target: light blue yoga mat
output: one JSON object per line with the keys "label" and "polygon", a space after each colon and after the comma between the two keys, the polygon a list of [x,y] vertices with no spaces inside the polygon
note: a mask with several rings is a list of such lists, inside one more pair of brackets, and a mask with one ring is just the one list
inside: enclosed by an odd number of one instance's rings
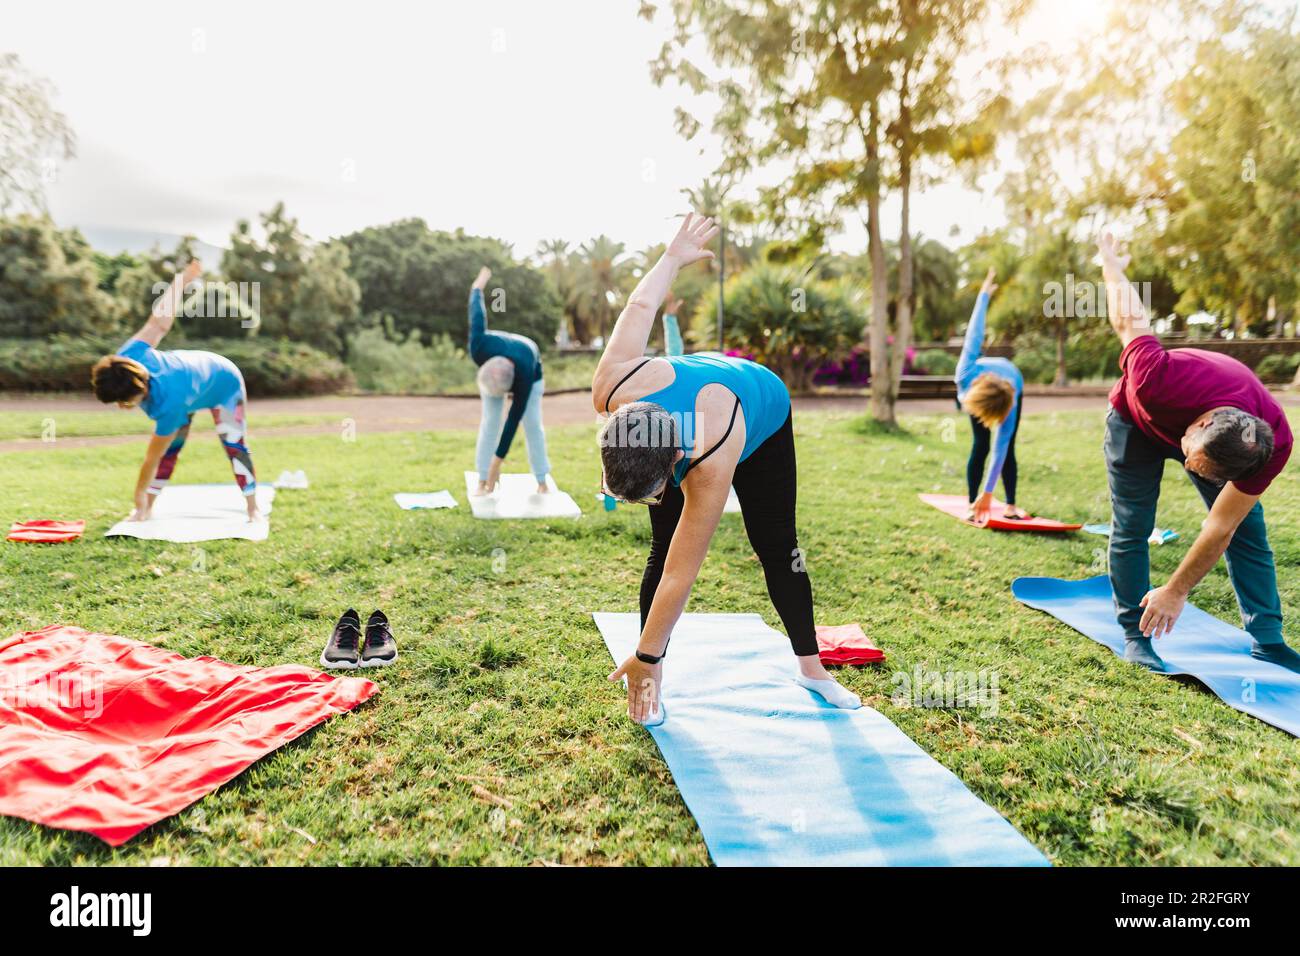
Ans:
{"label": "light blue yoga mat", "polygon": [[[796,665],[787,639],[752,614],[685,614],[678,622],[664,666],[665,723],[650,729],[717,865],[1043,866],[1048,862],[1021,834],[883,716],[870,708],[848,711],[835,709],[791,680]],[[637,614],[596,613],[594,617],[612,657],[620,663],[633,653],[641,630]]]}
{"label": "light blue yoga mat", "polygon": [[[1300,736],[1300,674],[1250,657],[1251,637],[1244,631],[1187,604],[1171,635],[1154,640],[1152,645],[1166,663],[1168,673],[1194,676],[1229,705],[1293,735]],[[1123,631],[1117,621],[1109,579],[1104,575],[1078,581],[1025,576],[1012,582],[1013,595],[1026,605],[1046,612],[1122,656],[1125,644]]]}

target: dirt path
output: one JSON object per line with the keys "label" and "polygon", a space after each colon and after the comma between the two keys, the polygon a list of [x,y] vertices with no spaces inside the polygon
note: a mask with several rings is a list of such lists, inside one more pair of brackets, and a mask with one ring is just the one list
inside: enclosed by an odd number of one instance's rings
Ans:
{"label": "dirt path", "polygon": [[[253,435],[317,435],[337,433],[350,420],[358,433],[436,430],[474,430],[479,424],[479,402],[473,397],[359,396],[332,396],[324,397],[259,399],[249,405]],[[105,407],[92,398],[31,396],[0,397],[0,412],[27,412],[57,417],[61,413],[87,413],[114,414],[117,410]],[[546,395],[543,419],[551,425],[595,423],[588,391]],[[1032,396],[1032,413],[1104,407],[1105,398],[1097,393],[1072,395]],[[797,411],[818,410],[861,413],[868,404],[862,395],[800,397],[793,402]],[[256,429],[257,414],[271,415],[330,416],[335,422]],[[115,445],[140,441],[138,435],[61,437],[56,447],[69,448]],[[931,399],[900,402],[900,414],[930,414],[954,411],[951,400]],[[52,446],[37,439],[0,440],[0,452],[49,450]]]}

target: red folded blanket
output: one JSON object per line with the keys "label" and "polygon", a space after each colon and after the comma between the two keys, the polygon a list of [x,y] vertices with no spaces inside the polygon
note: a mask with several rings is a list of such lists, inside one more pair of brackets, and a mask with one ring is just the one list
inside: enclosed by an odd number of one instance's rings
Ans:
{"label": "red folded blanket", "polygon": [[81,537],[85,529],[85,520],[63,521],[44,519],[36,519],[23,522],[14,522],[11,526],[7,539],[13,541],[45,543],[55,543],[71,541]]}
{"label": "red folded blanket", "polygon": [[816,633],[819,649],[819,657],[823,664],[844,665],[858,665],[882,662],[885,658],[884,652],[874,645],[857,623],[833,626],[816,625]]}
{"label": "red folded blanket", "polygon": [[335,678],[298,664],[264,668],[231,664],[210,657],[188,658],[138,641],[56,625],[0,640],[0,812],[58,828],[90,832],[115,847],[216,789],[255,762],[328,718],[356,707],[378,691],[374,683],[358,678]]}

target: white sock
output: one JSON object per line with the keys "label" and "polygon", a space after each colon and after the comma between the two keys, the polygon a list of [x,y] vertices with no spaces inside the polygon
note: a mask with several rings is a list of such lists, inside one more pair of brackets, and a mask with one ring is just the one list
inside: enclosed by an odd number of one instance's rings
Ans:
{"label": "white sock", "polygon": [[807,677],[800,673],[795,676],[795,681],[801,686],[817,694],[829,703],[838,708],[845,709],[856,709],[862,706],[859,697],[832,679],[815,679]]}

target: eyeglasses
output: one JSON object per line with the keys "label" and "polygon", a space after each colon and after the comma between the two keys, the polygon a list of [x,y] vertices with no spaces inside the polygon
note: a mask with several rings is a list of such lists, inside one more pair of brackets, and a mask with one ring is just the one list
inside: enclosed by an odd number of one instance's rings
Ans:
{"label": "eyeglasses", "polygon": [[633,499],[617,495],[608,489],[604,470],[602,468],[601,477],[601,492],[608,497],[625,504],[658,505],[662,503],[672,477],[672,471],[666,476],[662,487],[656,495]]}

